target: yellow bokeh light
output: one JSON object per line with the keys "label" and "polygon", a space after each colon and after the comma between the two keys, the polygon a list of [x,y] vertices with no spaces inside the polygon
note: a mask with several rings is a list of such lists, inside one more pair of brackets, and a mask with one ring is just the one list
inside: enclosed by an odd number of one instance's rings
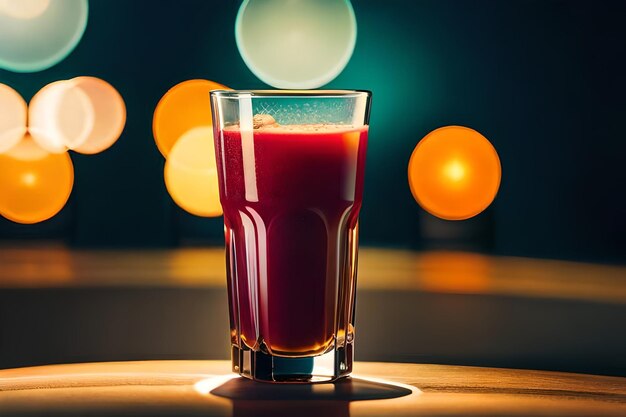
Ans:
{"label": "yellow bokeh light", "polygon": [[50,0],[0,0],[0,12],[15,19],[33,19],[43,14],[47,10],[50,5]]}
{"label": "yellow bokeh light", "polygon": [[466,169],[465,165],[461,162],[457,160],[453,160],[444,167],[444,173],[451,181],[455,182],[459,182],[463,180],[466,176]]}
{"label": "yellow bokeh light", "polygon": [[212,119],[209,92],[216,89],[229,90],[231,89],[215,82],[201,79],[195,79],[182,82],[173,87],[161,98],[154,112],[153,125],[153,133],[158,149],[166,159],[174,144],[189,130],[198,127],[212,125]]}
{"label": "yellow bokeh light", "polygon": [[25,172],[24,174],[23,172],[21,179],[23,184],[28,187],[32,187],[36,185],[37,179],[37,175],[33,172]]}
{"label": "yellow bokeh light", "polygon": [[4,84],[0,84],[0,153],[7,151],[18,143],[24,135],[26,131],[27,113],[27,107],[26,103],[20,95],[16,91]]}
{"label": "yellow bokeh light", "polygon": [[432,131],[419,142],[410,159],[408,173],[411,192],[419,204],[428,212],[438,217],[449,220],[463,220],[473,217],[487,208],[495,197],[499,188],[501,176],[501,166],[496,150],[487,139],[475,130],[460,126],[447,126]]}
{"label": "yellow bokeh light", "polygon": [[222,215],[222,208],[220,204],[218,182],[212,126],[202,126],[194,128],[183,134],[173,147],[165,164],[164,176],[167,189],[173,200],[182,208],[192,214],[205,217],[216,217]]}
{"label": "yellow bokeh light", "polygon": [[65,205],[71,193],[74,179],[74,172],[72,162],[67,152],[58,154],[47,153],[36,145],[28,134],[24,139],[8,152],[0,155],[0,215],[17,223],[30,224],[39,222],[49,219],[59,212]]}

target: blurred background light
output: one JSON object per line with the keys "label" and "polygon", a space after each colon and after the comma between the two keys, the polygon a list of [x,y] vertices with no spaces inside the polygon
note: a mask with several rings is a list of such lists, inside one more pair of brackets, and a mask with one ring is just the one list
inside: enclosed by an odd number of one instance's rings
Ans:
{"label": "blurred background light", "polygon": [[50,0],[0,0],[0,12],[10,17],[17,19],[32,19],[37,17],[44,13],[50,4]]}
{"label": "blurred background light", "polygon": [[357,29],[356,19],[350,0],[268,0],[262,1],[244,0],[238,12],[235,27],[236,40],[239,51],[248,68],[262,81],[276,88],[317,88],[331,81],[344,69],[351,57],[356,43]]}
{"label": "blurred background light", "polygon": [[19,143],[5,154],[0,154],[0,215],[17,223],[30,224],[44,221],[58,213],[65,205],[71,193],[74,180],[74,172],[72,162],[67,152],[58,154],[48,153],[36,145],[30,136],[26,135]]}
{"label": "blurred background light", "polygon": [[192,128],[212,125],[212,119],[209,95],[210,90],[221,89],[231,89],[221,84],[208,80],[196,79],[182,82],[171,88],[161,99],[155,109],[153,121],[153,134],[158,148],[163,156],[167,158],[170,151],[179,138]]}
{"label": "blurred background light", "polygon": [[32,99],[29,108],[29,130],[36,142],[43,148],[52,153],[62,153],[68,149],[87,154],[95,154],[108,148],[121,136],[126,120],[126,110],[124,102],[119,93],[107,82],[94,77],[78,77],[70,80],[54,82],[41,89]]}
{"label": "blurred background light", "polygon": [[27,105],[21,95],[7,85],[0,84],[0,153],[4,152],[11,148],[19,142],[26,132],[27,114]]}
{"label": "blurred background light", "polygon": [[46,69],[56,64],[65,58],[76,46],[82,37],[86,27],[88,12],[88,0],[0,0],[0,63],[0,67],[14,72],[34,72]]}
{"label": "blurred background light", "polygon": [[487,208],[496,196],[500,184],[501,174],[500,160],[494,147],[484,136],[472,129],[460,126],[447,126],[432,131],[418,143],[410,159],[408,172],[410,188],[415,199],[426,211],[440,218],[448,220],[463,220],[473,217]]}
{"label": "blurred background light", "polygon": [[43,87],[31,100],[29,107],[29,131],[39,146],[52,153],[63,153],[69,148],[79,145],[85,142],[93,128],[95,121],[95,113],[94,108],[88,96],[83,90],[76,88],[69,81],[57,81]]}
{"label": "blurred background light", "polygon": [[85,93],[90,102],[94,112],[94,122],[89,133],[81,143],[76,143],[67,147],[77,152],[85,154],[94,154],[104,151],[115,143],[123,131],[126,120],[126,109],[124,101],[122,97],[115,88],[105,81],[94,77],[86,77],[85,76],[75,78],[69,81],[74,88]]}
{"label": "blurred background light", "polygon": [[219,194],[212,126],[202,126],[191,129],[180,138],[172,148],[166,161],[164,172],[165,183],[169,193],[176,204],[191,214],[204,217],[216,217],[222,215],[222,208],[219,201]]}
{"label": "blurred background light", "polygon": [[482,255],[465,252],[439,251],[430,251],[424,253],[421,259],[421,273],[419,278],[421,287],[429,291],[452,293],[485,293],[493,283],[489,279],[494,275],[490,268],[494,266]]}
{"label": "blurred background light", "polygon": [[48,156],[50,153],[44,149],[39,146],[33,139],[31,135],[28,132],[19,142],[17,145],[10,149],[7,153],[10,157],[23,161],[33,161],[40,160]]}

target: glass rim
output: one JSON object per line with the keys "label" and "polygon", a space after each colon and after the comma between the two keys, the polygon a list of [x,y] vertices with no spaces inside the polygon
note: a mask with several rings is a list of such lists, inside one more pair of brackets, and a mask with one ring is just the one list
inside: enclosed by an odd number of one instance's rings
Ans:
{"label": "glass rim", "polygon": [[218,89],[210,91],[210,96],[220,98],[240,98],[244,97],[261,98],[346,98],[371,97],[372,93],[368,90],[222,90]]}

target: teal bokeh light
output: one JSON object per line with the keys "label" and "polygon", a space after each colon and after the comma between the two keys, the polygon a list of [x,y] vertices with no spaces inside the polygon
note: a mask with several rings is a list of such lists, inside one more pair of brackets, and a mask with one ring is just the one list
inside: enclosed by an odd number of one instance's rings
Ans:
{"label": "teal bokeh light", "polygon": [[350,0],[244,0],[239,10],[235,25],[236,42],[240,53],[248,68],[262,81],[276,88],[301,89],[317,88],[331,81],[344,69],[353,53],[357,35],[357,24]]}
{"label": "teal bokeh light", "polygon": [[88,10],[88,0],[0,0],[0,68],[16,72],[35,72],[44,70],[56,64],[65,58],[76,46],[82,37],[87,24]]}

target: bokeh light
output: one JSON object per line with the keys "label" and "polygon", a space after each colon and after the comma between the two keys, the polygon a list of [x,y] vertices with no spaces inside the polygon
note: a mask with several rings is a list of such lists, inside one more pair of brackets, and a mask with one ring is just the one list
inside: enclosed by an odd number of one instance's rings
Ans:
{"label": "bokeh light", "polygon": [[69,81],[74,89],[84,92],[89,99],[94,113],[94,122],[89,133],[84,140],[80,143],[69,144],[68,147],[77,152],[85,154],[93,154],[101,152],[105,150],[115,143],[123,131],[126,120],[126,108],[123,99],[116,89],[107,82],[95,77],[78,77]]}
{"label": "bokeh light", "polygon": [[88,12],[88,0],[0,0],[0,64],[0,68],[18,72],[32,72],[44,70],[56,64],[65,58],[76,46],[82,37],[86,27]]}
{"label": "bokeh light", "polygon": [[485,210],[493,201],[499,188],[501,176],[500,160],[494,147],[483,135],[472,129],[460,126],[447,126],[432,131],[419,142],[410,159],[408,173],[411,192],[422,208],[440,218],[448,220],[462,220],[470,218]]}
{"label": "bokeh light", "polygon": [[485,293],[491,285],[490,262],[484,255],[463,252],[435,251],[429,251],[421,254],[419,267],[421,271],[418,277],[421,287],[427,291],[450,293]]}
{"label": "bokeh light", "polygon": [[165,164],[164,175],[166,187],[173,200],[182,208],[192,214],[205,217],[216,217],[222,215],[222,208],[220,204],[218,183],[212,126],[203,126],[191,129],[180,138],[171,150]]}
{"label": "bokeh light", "polygon": [[181,136],[191,129],[202,126],[212,126],[212,118],[209,95],[210,90],[221,89],[231,89],[223,85],[209,80],[196,79],[182,82],[171,88],[161,99],[155,109],[153,121],[153,134],[158,148],[164,157],[167,157],[171,149]]}
{"label": "bokeh light", "polygon": [[47,220],[59,212],[65,205],[71,193],[74,180],[74,172],[72,162],[67,152],[58,154],[48,153],[36,145],[30,136],[26,135],[21,142],[4,154],[0,154],[0,215],[17,223],[30,224]]}
{"label": "bokeh light", "polygon": [[27,106],[21,95],[11,88],[4,84],[0,84],[0,153],[7,151],[18,143],[22,138],[26,132],[27,114]]}
{"label": "bokeh light", "polygon": [[29,130],[33,138],[39,146],[52,153],[63,153],[69,148],[79,145],[85,142],[93,128],[95,121],[95,111],[90,99],[83,90],[76,88],[70,83],[66,81],[57,81],[42,88],[31,100],[29,107]]}
{"label": "bokeh light", "polygon": [[274,0],[256,1],[244,0],[239,10],[235,26],[236,41],[240,53],[248,68],[262,81],[276,88],[305,89],[317,88],[333,80],[344,68],[352,55],[356,41],[357,25],[353,9],[349,0]]}
{"label": "bokeh light", "polygon": [[31,135],[27,133],[19,143],[7,152],[12,158],[17,159],[23,161],[33,161],[40,160],[48,156],[50,153],[44,149],[39,146],[33,139]]}
{"label": "bokeh light", "polygon": [[126,110],[124,102],[119,93],[107,82],[94,77],[78,77],[70,80],[54,82],[41,89],[32,99],[29,108],[29,129],[35,141],[43,148],[52,153],[62,153],[68,149],[87,154],[95,154],[108,148],[121,136],[126,120]]}
{"label": "bokeh light", "polygon": [[37,17],[44,13],[50,4],[50,0],[0,0],[0,13],[16,19],[32,19]]}

